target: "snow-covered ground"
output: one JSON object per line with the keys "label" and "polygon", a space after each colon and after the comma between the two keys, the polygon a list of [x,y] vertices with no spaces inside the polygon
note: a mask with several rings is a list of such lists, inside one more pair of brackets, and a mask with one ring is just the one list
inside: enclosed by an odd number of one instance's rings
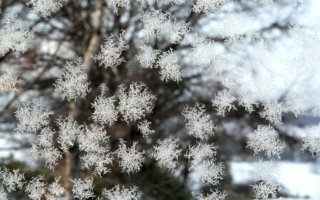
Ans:
{"label": "snow-covered ground", "polygon": [[[292,195],[303,197],[304,196],[308,196],[314,198],[308,200],[320,199],[320,163],[304,163],[288,162],[282,161],[278,162],[282,167],[281,174],[276,177],[279,182],[282,186],[282,191]],[[254,163],[244,162],[230,162],[230,172],[233,178],[233,182],[237,184],[252,183],[252,175],[254,171]]]}

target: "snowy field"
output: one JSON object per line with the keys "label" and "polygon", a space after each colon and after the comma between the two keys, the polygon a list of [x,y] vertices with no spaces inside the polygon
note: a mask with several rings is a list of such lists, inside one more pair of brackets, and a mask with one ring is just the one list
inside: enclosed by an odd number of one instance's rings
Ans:
{"label": "snowy field", "polygon": [[[288,194],[302,197],[307,196],[312,197],[308,200],[320,200],[320,164],[314,163],[305,163],[287,162],[281,161],[283,162],[278,162],[282,167],[282,171],[280,175],[276,177],[282,187],[282,192],[288,193]],[[253,163],[245,162],[230,162],[230,171],[233,178],[233,181],[235,184],[252,183],[252,175],[254,171]],[[292,199],[285,199],[288,200],[294,200]]]}

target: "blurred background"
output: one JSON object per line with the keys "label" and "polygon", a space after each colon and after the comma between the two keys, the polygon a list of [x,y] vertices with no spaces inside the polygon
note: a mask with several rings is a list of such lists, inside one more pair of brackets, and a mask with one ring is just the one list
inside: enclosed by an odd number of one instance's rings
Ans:
{"label": "blurred background", "polygon": [[[94,193],[99,197],[103,188],[109,189],[119,184],[129,187],[135,185],[143,192],[143,199],[170,199],[179,200],[192,199],[192,191],[208,193],[211,189],[218,188],[227,192],[227,200],[253,199],[252,182],[253,165],[261,158],[267,159],[263,154],[253,155],[253,151],[247,147],[247,135],[259,126],[271,123],[258,114],[263,110],[262,104],[271,99],[278,99],[283,102],[297,93],[297,88],[302,88],[310,98],[320,83],[318,67],[319,62],[315,59],[308,61],[309,67],[297,66],[291,61],[302,56],[307,48],[317,54],[317,48],[306,46],[298,46],[293,27],[300,27],[307,31],[319,18],[320,4],[316,1],[306,0],[295,5],[292,0],[276,0],[271,4],[249,0],[234,0],[221,5],[218,12],[206,14],[190,12],[195,1],[187,0],[181,4],[171,4],[161,0],[145,7],[135,1],[124,7],[119,8],[118,13],[103,0],[74,0],[62,1],[63,7],[46,19],[35,14],[26,0],[3,0],[1,6],[0,23],[3,28],[8,16],[17,15],[17,23],[33,32],[35,36],[28,46],[27,51],[18,57],[11,51],[0,57],[0,69],[2,74],[9,68],[14,68],[21,82],[17,86],[17,92],[1,91],[0,99],[0,165],[12,169],[18,168],[25,173],[26,180],[43,173],[47,182],[52,182],[56,176],[62,176],[61,183],[70,193],[71,186],[70,178],[94,177]],[[94,110],[91,105],[100,93],[99,85],[105,82],[109,90],[109,96],[116,94],[121,83],[127,85],[142,81],[157,98],[152,113],[145,118],[152,123],[151,128],[155,133],[145,139],[138,130],[137,123],[127,123],[119,119],[114,125],[105,127],[110,138],[111,151],[118,149],[119,139],[123,138],[131,146],[133,141],[138,141],[137,149],[145,152],[146,159],[140,172],[129,175],[120,171],[116,158],[110,166],[111,172],[100,177],[91,175],[93,170],[81,169],[81,161],[79,157],[83,155],[77,143],[70,150],[70,154],[65,154],[54,171],[44,168],[45,161],[33,158],[27,152],[36,138],[36,134],[22,133],[15,130],[17,122],[15,114],[18,105],[31,99],[42,96],[45,108],[54,112],[50,117],[50,126],[54,130],[59,131],[55,120],[60,116],[68,117],[72,112],[73,118],[81,125],[94,123],[90,117]],[[284,110],[282,118],[283,125],[273,127],[278,131],[281,140],[287,144],[279,162],[284,169],[277,178],[282,188],[278,196],[302,199],[307,198],[320,199],[320,160],[307,151],[301,151],[301,141],[306,135],[306,130],[320,122],[319,118],[313,116],[312,110],[317,105],[310,99],[310,107],[305,114],[295,117],[293,113]],[[158,68],[144,69],[137,59],[139,48],[144,42],[145,37],[141,20],[143,12],[160,10],[171,13],[170,19],[188,23],[191,28],[190,33],[177,43],[173,44],[164,37],[157,38],[147,43],[155,49],[166,51],[171,49],[179,58],[178,62],[183,71],[184,77],[180,83],[161,81]],[[189,135],[182,112],[186,106],[194,106],[196,102],[203,103],[217,128],[214,135],[204,142],[218,147],[216,159],[226,164],[224,178],[218,186],[210,187],[202,183],[198,176],[189,170],[190,162],[184,155],[190,145],[197,145],[197,139]],[[77,56],[83,57],[92,91],[84,98],[71,102],[64,100],[55,91],[54,83],[58,75],[66,65],[66,61],[72,61]],[[211,73],[191,59],[192,49],[191,43],[199,35],[204,35],[213,42],[219,50],[204,53],[214,56],[224,56],[230,58],[219,74]],[[118,66],[104,68],[90,56],[97,54],[104,39],[112,34],[117,35],[125,29],[125,39],[130,47],[122,53],[125,61]],[[243,92],[259,93],[258,104],[250,114],[235,100],[236,109],[225,113],[224,117],[218,115],[211,102],[217,93],[224,89],[230,89],[236,98]],[[178,137],[182,154],[178,157],[179,165],[174,173],[158,166],[156,161],[149,157],[157,140],[167,138],[171,136]],[[234,31],[240,37],[252,31],[256,33],[253,40],[226,41],[227,31]],[[28,199],[27,195],[21,190],[10,194],[10,199]],[[262,40],[267,45],[259,49]],[[311,43],[319,44],[318,40],[312,39]],[[260,59],[265,56],[265,63]],[[294,69],[299,73],[291,73]]]}

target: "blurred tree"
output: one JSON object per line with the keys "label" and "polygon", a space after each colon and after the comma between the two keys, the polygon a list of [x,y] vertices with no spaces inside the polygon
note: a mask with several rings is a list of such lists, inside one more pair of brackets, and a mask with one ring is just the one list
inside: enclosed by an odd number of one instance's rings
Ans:
{"label": "blurred tree", "polygon": [[[130,148],[134,141],[138,141],[136,148],[139,152],[145,151],[145,160],[139,172],[131,174],[121,172],[118,165],[121,159],[114,156],[112,163],[106,165],[111,172],[101,176],[94,176],[95,195],[99,196],[103,187],[109,189],[118,184],[123,184],[129,187],[135,185],[142,191],[144,199],[191,199],[191,188],[195,185],[191,180],[191,161],[183,156],[191,145],[201,142],[218,146],[215,160],[224,162],[232,159],[236,156],[251,156],[253,152],[246,148],[247,140],[246,133],[251,132],[260,125],[268,125],[275,121],[268,119],[269,114],[265,103],[274,96],[273,81],[267,78],[260,80],[260,69],[267,71],[266,65],[270,64],[268,53],[275,43],[290,33],[290,23],[296,23],[296,17],[308,6],[307,2],[295,7],[291,0],[277,1],[268,6],[260,2],[244,0],[224,1],[159,1],[67,0],[46,1],[4,0],[1,6],[2,13],[0,17],[3,31],[9,15],[17,15],[13,22],[22,25],[14,31],[28,29],[31,35],[24,35],[24,40],[29,41],[25,49],[15,48],[9,45],[0,59],[2,70],[13,68],[19,82],[15,87],[16,92],[3,90],[1,105],[1,123],[14,123],[17,105],[28,100],[42,97],[42,107],[54,113],[49,115],[48,127],[55,133],[67,126],[63,120],[67,118],[81,126],[95,123],[99,117],[110,117],[109,124],[100,122],[109,137],[110,152],[116,152],[121,137]],[[81,157],[85,156],[79,141],[75,140],[73,145],[67,140],[69,152],[62,153],[65,149],[50,149],[56,152],[55,157],[62,157],[57,164],[53,161],[61,178],[60,182],[66,190],[66,199],[72,199],[72,183],[69,179],[92,177],[93,167],[82,169]],[[214,125],[214,136],[200,139],[195,139],[186,127],[186,121],[182,113],[186,106],[193,107],[200,102]],[[179,148],[182,152],[178,159],[177,172],[171,173],[155,164],[157,162],[149,156],[153,151],[157,140],[162,140],[171,136],[179,139]],[[129,91],[130,84],[143,81],[147,89],[155,98],[145,95],[138,96],[136,102],[144,98],[141,108],[146,109],[140,115],[136,113],[128,114],[128,105],[135,106]],[[231,185],[232,179],[227,171],[219,187],[225,190],[233,190],[232,194],[239,190]],[[98,114],[93,105],[96,98],[101,94],[101,98],[111,98],[96,109],[107,108],[108,114]],[[293,146],[301,141],[276,128],[280,135],[280,139]],[[149,128],[155,132],[145,138],[139,123],[143,121],[142,117],[150,122]],[[119,117],[109,116],[109,112],[115,111],[106,106],[114,103],[119,108]],[[252,87],[245,81],[246,77],[253,78],[255,97],[247,93]],[[54,147],[61,147],[61,136],[53,134]],[[16,140],[20,148],[31,148],[31,142]],[[10,32],[1,34],[1,47],[4,48],[3,40],[8,41],[7,34],[14,34]],[[123,96],[127,92],[129,96],[128,101],[113,100]],[[280,116],[279,123],[286,123],[290,118]],[[200,184],[196,186],[208,191],[208,186]],[[33,127],[37,135],[42,135],[41,130]],[[13,83],[2,87],[11,90]],[[107,91],[100,88],[101,83],[106,85]],[[243,100],[238,103],[233,101],[238,97]],[[284,101],[285,93],[279,100]],[[16,41],[19,45],[25,41]],[[16,57],[16,52],[20,52],[20,56]],[[31,117],[26,123],[35,119]],[[61,115],[60,122],[56,121]]]}

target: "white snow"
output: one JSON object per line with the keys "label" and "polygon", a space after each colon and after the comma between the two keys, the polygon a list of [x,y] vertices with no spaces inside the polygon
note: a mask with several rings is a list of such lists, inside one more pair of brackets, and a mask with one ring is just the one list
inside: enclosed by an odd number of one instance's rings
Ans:
{"label": "white snow", "polygon": [[[277,163],[279,163],[282,167],[282,171],[280,175],[276,177],[282,186],[282,192],[285,192],[293,196],[296,195],[301,197],[305,196],[314,197],[320,198],[320,163],[302,163],[281,161]],[[254,169],[253,163],[247,162],[230,162],[230,172],[232,176],[234,184],[249,184],[253,182],[252,176]]]}

